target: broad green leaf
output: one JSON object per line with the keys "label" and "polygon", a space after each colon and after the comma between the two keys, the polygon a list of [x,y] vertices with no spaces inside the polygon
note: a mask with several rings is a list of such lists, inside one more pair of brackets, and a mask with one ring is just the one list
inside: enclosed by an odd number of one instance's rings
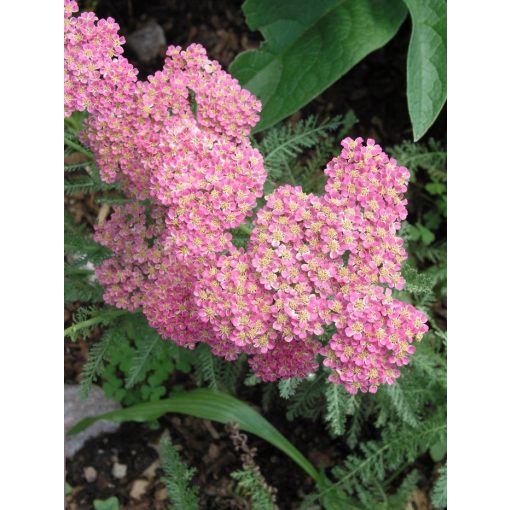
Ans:
{"label": "broad green leaf", "polygon": [[408,12],[400,0],[247,0],[242,7],[250,29],[260,31],[265,39],[259,49],[241,53],[230,66],[230,71],[242,85],[262,100],[263,107],[261,119],[253,131],[258,132],[270,126],[301,108],[337,80],[368,54],[386,44],[396,33]]}
{"label": "broad green leaf", "polygon": [[438,182],[430,182],[425,185],[425,187],[426,191],[432,195],[441,195],[445,193],[446,189],[446,187],[444,183]]}
{"label": "broad green leaf", "polygon": [[447,445],[446,440],[441,440],[443,441],[440,441],[435,444],[430,448],[429,453],[431,457],[434,462],[439,462],[445,458],[447,451]]}
{"label": "broad green leaf", "polygon": [[105,500],[94,500],[93,505],[95,510],[119,510],[119,502],[117,497],[113,496]]}
{"label": "broad green leaf", "polygon": [[407,232],[411,240],[416,242],[420,241],[427,246],[431,244],[435,239],[435,234],[421,224],[417,223],[416,225],[408,225]]}
{"label": "broad green leaf", "polygon": [[407,60],[407,92],[408,106],[413,128],[414,141],[419,140],[428,130],[439,114],[446,100],[447,90],[446,81],[446,0],[404,0],[409,9],[413,25]]}
{"label": "broad green leaf", "polygon": [[281,450],[293,460],[309,475],[315,480],[319,479],[319,474],[313,466],[286,438],[255,410],[245,403],[227,394],[217,392],[207,389],[198,389],[187,392],[177,393],[167,399],[139,404],[126,408],[110,412],[102,415],[85,418],[73,427],[67,434],[71,435],[81,432],[97,421],[102,419],[119,422],[126,421],[136,421],[140,422],[154,420],[169,412],[185,414],[222,423],[237,422],[242,430],[252,433],[270,443]]}

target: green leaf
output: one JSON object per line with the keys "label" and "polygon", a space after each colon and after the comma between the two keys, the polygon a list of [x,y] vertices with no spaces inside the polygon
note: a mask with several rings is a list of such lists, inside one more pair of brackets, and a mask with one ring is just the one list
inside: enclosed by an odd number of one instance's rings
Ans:
{"label": "green leaf", "polygon": [[126,408],[110,412],[102,415],[89,417],[82,420],[67,433],[71,435],[81,432],[100,419],[104,419],[118,422],[127,421],[136,421],[140,422],[154,420],[169,412],[185,414],[222,423],[237,422],[242,430],[255,434],[281,450],[293,460],[310,476],[317,481],[320,475],[310,462],[276,429],[262,416],[248,405],[227,394],[217,392],[207,389],[198,389],[187,392],[178,393],[164,400],[139,404]]}
{"label": "green leaf", "polygon": [[432,195],[443,195],[446,191],[446,185],[440,182],[430,182],[425,185],[425,187],[426,191]]}
{"label": "green leaf", "polygon": [[94,278],[94,272],[89,263],[82,260],[76,260],[71,263],[64,262],[64,304],[70,304],[78,301],[85,302],[92,302],[97,303],[102,301],[103,293],[103,289]]}
{"label": "green leaf", "polygon": [[310,503],[318,499],[322,505],[327,510],[361,510],[349,496],[335,484],[330,481],[326,476],[323,469],[320,470],[320,478],[317,483],[317,488],[319,492],[316,497],[311,499]]}
{"label": "green leaf", "polygon": [[107,360],[109,351],[111,350],[115,343],[119,341],[119,333],[114,329],[108,329],[103,335],[100,341],[90,347],[88,359],[83,368],[80,378],[80,396],[82,399],[86,399],[90,392],[92,385],[103,372],[105,360]]}
{"label": "green leaf", "polygon": [[299,385],[295,393],[291,398],[291,402],[287,405],[287,419],[291,421],[295,419],[299,416],[309,418],[313,420],[317,419],[321,412],[322,408],[321,400],[324,398],[325,384],[325,380],[326,374],[323,372],[319,374],[314,374],[304,379],[303,383]]}
{"label": "green leaf", "polygon": [[435,508],[445,508],[447,505],[447,466],[445,463],[439,470],[439,477],[436,482],[433,488],[431,496],[431,501]]}
{"label": "green leaf", "polygon": [[129,314],[130,312],[123,310],[106,308],[99,310],[92,308],[80,308],[74,315],[72,325],[64,330],[64,337],[68,336],[74,343],[77,340],[78,336],[86,337],[90,334],[91,330],[99,324],[112,324],[118,317]]}
{"label": "green leaf", "polygon": [[401,484],[396,493],[392,495],[388,498],[387,504],[384,508],[390,509],[395,508],[403,509],[406,508],[413,508],[413,505],[408,506],[406,505],[411,495],[415,490],[419,480],[420,480],[420,476],[417,470],[412,470],[404,479]]}
{"label": "green leaf", "polygon": [[274,510],[279,507],[275,507],[274,496],[266,482],[263,476],[258,468],[250,465],[245,465],[243,469],[234,471],[229,475],[237,482],[235,491],[238,496],[251,504],[249,508],[256,510]]}
{"label": "green leaf", "polygon": [[408,263],[404,263],[402,267],[401,273],[406,282],[405,287],[406,292],[416,295],[430,295],[432,292],[433,282],[431,277],[424,273],[418,273],[418,271]]}
{"label": "green leaf", "polygon": [[[311,115],[304,120],[300,120],[293,126],[287,123],[276,126],[266,132],[257,147],[264,157],[264,164],[270,178],[274,180],[288,176],[287,167],[294,167],[295,160],[307,149],[317,147],[321,141],[328,137],[328,134],[337,131],[342,124],[352,126],[356,117],[350,113],[343,119],[339,116],[320,122],[317,116]],[[291,172],[289,182],[293,183],[294,177]]]}
{"label": "green leaf", "polygon": [[411,240],[416,242],[420,241],[427,246],[431,244],[435,239],[435,234],[427,228],[421,224],[417,223],[416,225],[408,225],[407,232]]}
{"label": "green leaf", "polygon": [[418,140],[425,134],[437,117],[446,101],[447,90],[446,83],[446,0],[404,0],[410,12],[413,25],[407,60],[407,92],[408,106],[413,128],[414,141]]}
{"label": "green leaf", "polygon": [[163,341],[157,332],[146,326],[146,327],[137,329],[137,332],[140,336],[139,345],[134,356],[132,365],[131,365],[126,382],[126,388],[131,389],[142,377],[146,373],[152,357],[157,349],[161,347]]}
{"label": "green leaf", "polygon": [[191,510],[199,510],[198,488],[190,483],[196,473],[196,469],[188,467],[181,459],[178,452],[170,439],[163,439],[160,444],[160,448],[162,460],[162,465],[164,473],[163,480],[167,488],[170,501],[173,503],[172,508]]}
{"label": "green leaf", "polygon": [[118,497],[113,496],[105,500],[94,500],[93,505],[95,510],[119,510],[119,502],[117,498]]}
{"label": "green leaf", "polygon": [[296,378],[291,378],[289,379],[281,379],[278,383],[279,392],[281,397],[285,399],[288,399],[294,395],[298,387],[304,379]]}
{"label": "green leaf", "polygon": [[253,132],[257,132],[269,127],[304,106],[348,71],[368,54],[386,44],[397,32],[407,13],[405,7],[400,0],[279,0],[247,0],[243,5],[243,11],[250,29],[260,31],[265,39],[259,49],[241,53],[230,66],[230,71],[244,87],[261,99],[263,106],[261,118]]}
{"label": "green leaf", "polygon": [[348,411],[351,411],[352,405],[352,396],[348,394],[346,390],[340,385],[328,382],[326,386],[326,393],[327,411],[325,419],[331,434],[334,436],[339,436],[343,434],[345,430],[345,425]]}
{"label": "green leaf", "polygon": [[93,239],[83,224],[76,224],[68,211],[64,210],[64,255],[72,256],[75,260],[77,259],[86,262],[99,263],[109,256],[110,251],[93,240]]}
{"label": "green leaf", "polygon": [[439,461],[443,460],[447,452],[447,445],[446,440],[443,440],[438,442],[431,447],[429,451],[431,457],[434,462],[439,462]]}
{"label": "green leaf", "polygon": [[413,409],[413,407],[410,401],[410,397],[406,394],[405,387],[398,382],[391,385],[386,385],[384,389],[396,411],[397,415],[406,423],[412,427],[416,428],[419,424],[419,422]]}
{"label": "green leaf", "polygon": [[217,391],[221,385],[220,378],[217,367],[217,358],[212,354],[209,346],[205,344],[201,344],[197,349],[197,360],[199,365],[199,369],[198,371],[201,377],[207,382],[210,389]]}

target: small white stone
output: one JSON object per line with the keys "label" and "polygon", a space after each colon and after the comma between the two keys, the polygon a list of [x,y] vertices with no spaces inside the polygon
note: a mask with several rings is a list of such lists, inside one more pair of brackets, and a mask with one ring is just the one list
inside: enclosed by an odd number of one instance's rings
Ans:
{"label": "small white stone", "polygon": [[127,465],[115,462],[113,466],[112,473],[113,477],[118,478],[116,479],[121,479],[125,477],[127,472]]}
{"label": "small white stone", "polygon": [[84,468],[84,476],[87,482],[89,483],[93,483],[97,478],[97,472],[95,468],[91,466],[89,466]]}
{"label": "small white stone", "polygon": [[133,485],[130,492],[130,497],[133,499],[140,499],[143,494],[145,494],[147,488],[150,482],[146,480],[140,479],[134,481]]}

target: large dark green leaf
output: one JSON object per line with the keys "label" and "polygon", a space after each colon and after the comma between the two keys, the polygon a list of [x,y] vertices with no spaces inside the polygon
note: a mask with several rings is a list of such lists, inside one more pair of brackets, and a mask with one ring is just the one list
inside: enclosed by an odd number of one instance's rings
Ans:
{"label": "large dark green leaf", "polygon": [[446,76],[446,0],[404,0],[408,7],[411,15],[413,26],[407,61],[407,94],[409,111],[412,122],[414,139],[416,141],[424,135],[438,116],[446,100],[447,91]]}
{"label": "large dark green leaf", "polygon": [[263,108],[260,121],[254,131],[262,130],[291,114],[310,101],[344,74],[368,54],[387,43],[396,33],[407,13],[405,6],[400,0],[247,0],[242,6],[250,29],[261,31],[265,39],[259,49],[241,53],[231,65],[230,72],[239,79],[240,83],[262,100]]}
{"label": "large dark green leaf", "polygon": [[254,434],[277,447],[293,460],[309,475],[317,482],[319,478],[319,474],[312,464],[276,429],[262,416],[250,406],[227,394],[221,393],[206,389],[199,389],[191,391],[179,393],[160,401],[144,403],[107,413],[102,415],[85,418],[73,427],[67,434],[75,434],[84,430],[98,420],[102,419],[120,422],[125,421],[147,421],[154,420],[169,412],[185,414],[222,423],[237,422],[241,429]]}

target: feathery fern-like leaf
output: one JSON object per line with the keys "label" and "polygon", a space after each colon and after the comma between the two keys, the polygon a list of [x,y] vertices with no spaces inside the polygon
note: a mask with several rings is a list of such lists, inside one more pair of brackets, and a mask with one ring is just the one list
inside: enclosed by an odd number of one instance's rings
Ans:
{"label": "feathery fern-like leaf", "polygon": [[221,359],[217,359],[220,366],[219,372],[222,386],[226,391],[234,395],[241,380],[241,377],[244,372],[246,359],[244,355],[241,355],[236,361],[228,361]]}
{"label": "feathery fern-like leaf", "polygon": [[64,304],[72,303],[77,301],[95,303],[102,301],[103,289],[95,279],[93,270],[88,263],[79,260],[72,263],[64,263]]}
{"label": "feathery fern-like leaf", "polygon": [[86,229],[84,225],[79,225],[75,224],[70,214],[65,210],[64,219],[64,255],[71,257],[75,260],[82,260],[86,262],[98,263],[105,259],[110,254],[109,250],[94,241],[91,235]]}
{"label": "feathery fern-like leaf", "polygon": [[431,495],[431,502],[435,508],[445,508],[447,505],[447,465],[446,463],[439,468],[439,477],[435,483]]}
{"label": "feathery fern-like leaf", "polygon": [[210,389],[219,390],[221,383],[221,377],[218,371],[216,359],[211,352],[210,347],[205,344],[201,344],[196,350],[197,373],[200,379],[204,380],[208,385]]}
{"label": "feathery fern-like leaf", "polygon": [[406,280],[405,289],[408,292],[415,295],[429,295],[432,293],[433,281],[429,275],[425,273],[420,273],[413,267],[408,264],[403,264],[401,272],[404,279]]}
{"label": "feathery fern-like leaf", "polygon": [[64,179],[64,191],[67,195],[71,195],[79,193],[92,193],[102,191],[116,190],[119,189],[119,185],[115,183],[113,184],[107,184],[101,180],[97,168],[93,164],[83,167],[83,172],[78,173],[74,172],[70,175],[66,175]]}
{"label": "feathery fern-like leaf", "polygon": [[296,175],[292,172],[296,160],[304,151],[317,147],[329,134],[342,127],[341,131],[345,133],[356,121],[355,115],[350,112],[343,118],[339,116],[320,122],[317,116],[310,116],[303,120],[299,120],[293,127],[290,123],[284,123],[268,130],[260,142],[255,144],[264,157],[264,162],[268,175],[269,180],[276,182],[283,180],[296,185]]}
{"label": "feathery fern-like leaf", "polygon": [[395,494],[391,495],[388,499],[387,506],[388,510],[395,509],[401,509],[405,508],[405,505],[411,495],[415,489],[418,483],[420,476],[417,470],[412,470],[403,480]]}
{"label": "feathery fern-like leaf", "polygon": [[161,348],[163,341],[157,332],[148,327],[141,333],[139,328],[137,334],[139,335],[137,343],[138,345],[134,355],[132,365],[129,371],[125,386],[128,389],[132,388],[143,376],[146,372],[152,358]]}
{"label": "feathery fern-like leaf", "polygon": [[251,467],[247,467],[246,469],[238,470],[231,473],[230,476],[237,481],[236,487],[236,491],[243,499],[247,499],[250,501],[252,510],[275,510],[278,508],[273,501],[273,496],[267,489],[267,485],[261,476],[260,473]]}
{"label": "feathery fern-like leaf", "polygon": [[438,412],[415,428],[407,426],[399,427],[394,424],[389,424],[382,432],[380,441],[373,440],[365,442],[360,445],[361,455],[350,454],[342,467],[335,467],[332,471],[338,480],[337,484],[348,490],[354,490],[355,481],[365,486],[374,480],[383,481],[386,471],[393,471],[406,462],[411,462],[437,442],[445,439],[446,425],[442,411]]}
{"label": "feathery fern-like leaf", "polygon": [[384,390],[388,396],[391,403],[400,419],[412,427],[418,427],[419,421],[409,400],[409,397],[406,393],[403,387],[398,381],[393,384],[384,386]]}
{"label": "feathery fern-like leaf", "polygon": [[103,308],[99,309],[93,306],[89,306],[87,307],[81,307],[73,314],[73,324],[64,330],[64,337],[69,337],[73,342],[77,340],[78,336],[86,338],[90,335],[94,328],[100,324],[105,325],[112,324],[118,317],[129,314],[129,311],[112,308]]}
{"label": "feathery fern-like leaf", "polygon": [[287,418],[292,421],[299,416],[302,416],[313,420],[317,419],[321,412],[322,408],[320,402],[324,396],[324,387],[325,373],[320,373],[304,380],[302,384],[298,387],[295,393],[291,398],[287,410]]}
{"label": "feathery fern-like leaf", "polygon": [[405,141],[398,146],[392,148],[389,152],[398,160],[399,164],[405,166],[414,174],[421,168],[425,169],[431,178],[436,181],[445,183],[447,179],[446,168],[446,163],[447,153],[443,146],[438,142],[431,138],[426,144],[424,143],[419,144]]}
{"label": "feathery fern-like leaf", "polygon": [[281,379],[278,383],[279,392],[281,397],[285,399],[288,399],[294,395],[298,387],[302,383],[303,379],[297,378],[291,378],[287,379]]}
{"label": "feathery fern-like leaf", "polygon": [[190,487],[190,483],[197,470],[188,467],[181,459],[175,447],[170,439],[163,439],[160,444],[162,463],[164,473],[163,480],[167,488],[169,498],[172,504],[171,508],[177,510],[199,510],[199,505],[198,492],[196,487]]}
{"label": "feathery fern-like leaf", "polygon": [[89,395],[92,384],[98,379],[104,369],[104,364],[108,357],[109,352],[119,338],[119,332],[113,329],[108,329],[103,334],[100,341],[92,345],[89,351],[89,357],[83,368],[80,378],[80,397],[85,400]]}
{"label": "feathery fern-like leaf", "polygon": [[345,431],[345,427],[348,414],[352,414],[353,408],[353,396],[348,394],[344,387],[337,384],[332,383],[328,381],[326,384],[326,408],[325,421],[332,436],[341,436]]}

